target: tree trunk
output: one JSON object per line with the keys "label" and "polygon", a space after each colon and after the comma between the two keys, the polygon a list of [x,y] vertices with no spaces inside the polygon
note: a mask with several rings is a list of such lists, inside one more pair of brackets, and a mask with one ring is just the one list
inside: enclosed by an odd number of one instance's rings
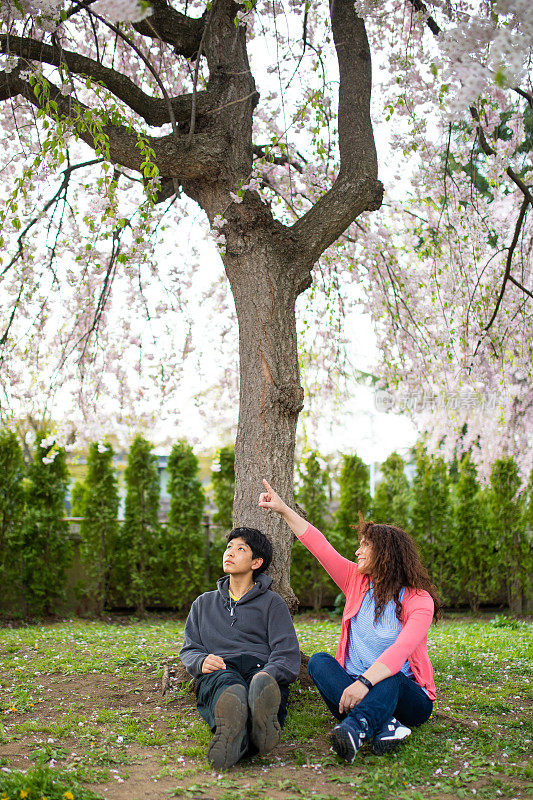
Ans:
{"label": "tree trunk", "polygon": [[303,390],[300,384],[295,315],[295,302],[298,294],[310,284],[309,274],[306,282],[295,281],[294,269],[260,232],[250,232],[251,247],[238,256],[229,249],[224,261],[234,296],[239,324],[240,378],[240,401],[238,430],[235,451],[235,470],[234,525],[258,528],[268,536],[274,547],[274,559],[269,571],[274,580],[273,588],[284,598],[292,612],[297,609],[297,601],[290,585],[290,561],[293,536],[280,516],[258,508],[258,497],[263,488],[262,478],[266,478],[288,503],[293,503],[293,477],[295,438],[298,415],[303,405]]}

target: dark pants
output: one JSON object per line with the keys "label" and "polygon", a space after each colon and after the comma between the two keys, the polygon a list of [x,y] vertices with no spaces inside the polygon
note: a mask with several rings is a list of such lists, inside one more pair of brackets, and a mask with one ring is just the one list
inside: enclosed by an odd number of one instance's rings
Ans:
{"label": "dark pants", "polygon": [[344,689],[354,682],[354,677],[349,675],[329,653],[316,653],[310,659],[307,667],[308,672],[333,715],[339,720],[346,719],[348,726],[352,718],[355,722],[364,717],[368,723],[370,737],[374,736],[393,716],[406,726],[417,726],[428,720],[433,708],[433,703],[417,683],[400,672],[377,683],[354,709],[347,714],[339,714],[339,702]]}
{"label": "dark pants", "polygon": [[[235,684],[243,685],[248,689],[251,681],[255,674],[264,669],[265,663],[256,657],[246,654],[239,657],[230,658],[223,658],[227,668],[203,675],[196,679],[195,692],[198,711],[210,727],[213,732],[215,731],[214,707],[221,693],[228,687]],[[278,714],[278,719],[282,727],[287,713],[287,704],[289,689],[289,685],[278,682],[281,698]]]}

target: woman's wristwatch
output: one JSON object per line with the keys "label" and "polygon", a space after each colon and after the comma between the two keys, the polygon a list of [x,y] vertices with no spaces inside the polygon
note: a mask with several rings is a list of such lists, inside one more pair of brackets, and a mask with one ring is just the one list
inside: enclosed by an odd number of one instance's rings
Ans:
{"label": "woman's wristwatch", "polygon": [[362,683],[366,688],[370,690],[374,686],[372,682],[364,676],[362,675],[361,675],[357,677],[356,681],[358,681]]}

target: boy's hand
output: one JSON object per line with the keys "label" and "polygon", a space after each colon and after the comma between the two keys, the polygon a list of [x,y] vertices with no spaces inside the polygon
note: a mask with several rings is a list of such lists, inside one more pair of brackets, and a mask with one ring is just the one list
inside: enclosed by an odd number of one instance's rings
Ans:
{"label": "boy's hand", "polygon": [[263,483],[267,491],[261,493],[259,499],[259,506],[263,508],[272,510],[278,513],[282,513],[282,511],[288,507],[286,505],[277,494],[270,486],[264,478]]}
{"label": "boy's hand", "polygon": [[226,667],[224,660],[220,657],[213,654],[209,654],[204,660],[202,666],[202,673],[205,674],[211,673],[221,669],[225,669]]}

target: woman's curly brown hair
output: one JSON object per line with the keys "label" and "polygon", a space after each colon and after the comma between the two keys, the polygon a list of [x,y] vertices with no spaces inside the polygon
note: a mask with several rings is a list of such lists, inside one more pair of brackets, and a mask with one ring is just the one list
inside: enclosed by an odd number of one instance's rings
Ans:
{"label": "woman's curly brown hair", "polygon": [[394,600],[396,608],[396,616],[400,622],[402,608],[399,596],[402,587],[427,591],[434,600],[434,623],[441,617],[442,604],[436,589],[432,583],[427,570],[422,563],[416,544],[412,537],[402,529],[394,525],[384,524],[376,524],[371,521],[365,521],[360,511],[358,528],[360,539],[368,541],[372,545],[371,564],[371,574],[375,604],[375,621],[379,618],[390,600]]}

